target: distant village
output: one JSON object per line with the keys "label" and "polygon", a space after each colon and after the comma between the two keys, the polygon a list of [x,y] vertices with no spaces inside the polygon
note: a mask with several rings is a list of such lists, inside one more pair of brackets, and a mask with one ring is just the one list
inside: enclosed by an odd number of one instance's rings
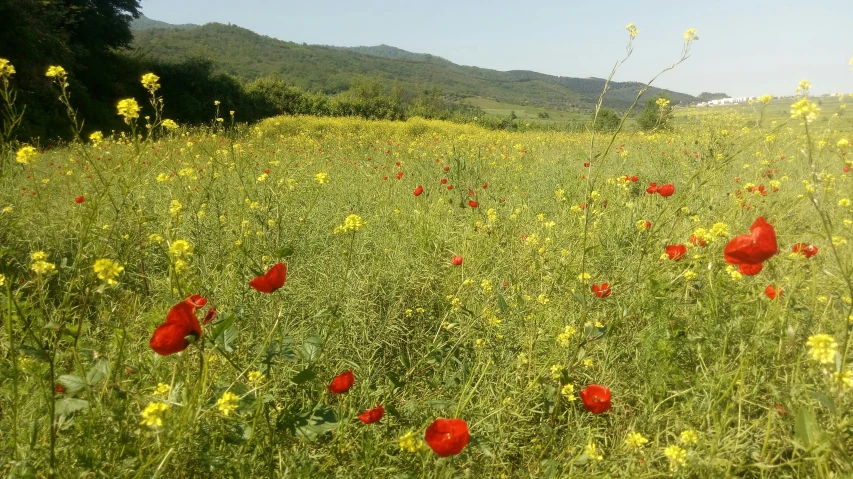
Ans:
{"label": "distant village", "polygon": [[[748,103],[751,101],[757,101],[758,97],[752,96],[745,96],[743,97],[731,97],[715,99],[696,103],[695,106],[701,108]],[[774,96],[773,99],[791,99],[795,96],[787,95],[789,96]],[[838,95],[836,94],[823,94],[818,97],[830,97]]]}

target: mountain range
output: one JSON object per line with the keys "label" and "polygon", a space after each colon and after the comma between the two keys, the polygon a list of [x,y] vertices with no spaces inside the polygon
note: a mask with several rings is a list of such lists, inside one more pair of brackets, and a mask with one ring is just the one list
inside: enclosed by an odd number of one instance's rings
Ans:
{"label": "mountain range", "polygon": [[[133,45],[140,53],[161,61],[178,62],[194,57],[213,59],[217,70],[247,80],[270,75],[277,76],[303,89],[333,94],[345,91],[355,76],[379,77],[389,86],[397,82],[408,88],[439,87],[446,98],[457,101],[473,98],[482,98],[513,105],[534,106],[558,110],[588,110],[594,107],[606,80],[599,78],[577,78],[549,75],[526,70],[501,71],[456,64],[438,56],[411,52],[387,45],[351,47],[340,47],[289,42],[259,34],[238,26],[217,23],[173,25],[142,16],[131,24],[134,36]],[[606,107],[623,110],[630,106],[643,84],[638,82],[612,82],[604,103]],[[656,96],[663,91],[675,104],[685,104],[699,100],[691,95],[651,87],[646,95]]]}

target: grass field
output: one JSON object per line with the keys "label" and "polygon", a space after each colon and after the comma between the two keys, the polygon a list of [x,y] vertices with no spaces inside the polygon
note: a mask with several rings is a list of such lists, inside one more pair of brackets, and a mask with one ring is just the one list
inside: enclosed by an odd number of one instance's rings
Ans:
{"label": "grass field", "polygon": [[[306,117],[274,117],[252,127],[236,125],[210,103],[224,120],[206,128],[157,129],[155,138],[139,139],[125,133],[57,146],[19,147],[5,158],[10,166],[0,181],[0,299],[3,331],[0,385],[0,470],[7,477],[756,477],[847,477],[853,473],[849,336],[853,290],[851,183],[845,119],[817,129],[829,108],[810,124],[788,117],[758,121],[734,115],[690,115],[673,131],[592,137],[589,133],[505,132],[439,121],[378,122]],[[136,125],[130,104],[123,103],[130,124]]]}
{"label": "grass field", "polygon": [[[509,117],[513,111],[519,119],[523,121],[536,122],[556,122],[560,123],[581,122],[585,122],[590,121],[590,115],[579,111],[566,111],[542,108],[530,105],[515,105],[501,102],[485,98],[474,97],[463,99],[463,103],[480,108],[488,115],[504,118]],[[544,118],[539,116],[541,114],[548,115]]]}

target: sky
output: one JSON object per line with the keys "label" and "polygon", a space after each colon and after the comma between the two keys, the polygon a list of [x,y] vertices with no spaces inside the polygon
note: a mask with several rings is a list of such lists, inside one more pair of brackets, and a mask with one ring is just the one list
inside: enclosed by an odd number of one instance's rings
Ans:
{"label": "sky", "polygon": [[695,28],[700,39],[692,46],[690,59],[659,78],[653,85],[695,95],[705,91],[726,93],[731,96],[792,95],[801,79],[812,81],[814,94],[853,92],[853,0],[815,0],[808,2],[785,0],[712,0],[708,1],[614,0],[603,1],[481,0],[361,0],[357,2],[341,0],[141,0],[143,13],[150,18],[171,23],[232,23],[270,37],[301,43],[343,46],[390,45],[413,52],[434,54],[458,64],[501,70],[525,70],[570,77],[607,77],[616,61],[625,55],[626,24],[635,23],[639,31],[631,58],[616,72],[615,81],[647,81],[679,58],[686,28]]}

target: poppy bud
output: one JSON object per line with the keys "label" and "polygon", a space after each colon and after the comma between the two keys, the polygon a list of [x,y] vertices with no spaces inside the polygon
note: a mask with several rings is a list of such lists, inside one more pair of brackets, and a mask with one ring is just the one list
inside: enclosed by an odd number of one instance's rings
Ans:
{"label": "poppy bud", "polygon": [[463,264],[463,257],[461,256],[453,256],[452,259],[452,264],[455,266],[459,266]]}
{"label": "poppy bud", "polygon": [[417,186],[413,193],[415,197],[416,196],[420,196],[423,192],[423,187],[419,185],[420,186]]}
{"label": "poppy bud", "polygon": [[85,201],[85,197],[81,195],[82,196],[79,196],[74,199],[75,203],[79,204],[84,202]]}

